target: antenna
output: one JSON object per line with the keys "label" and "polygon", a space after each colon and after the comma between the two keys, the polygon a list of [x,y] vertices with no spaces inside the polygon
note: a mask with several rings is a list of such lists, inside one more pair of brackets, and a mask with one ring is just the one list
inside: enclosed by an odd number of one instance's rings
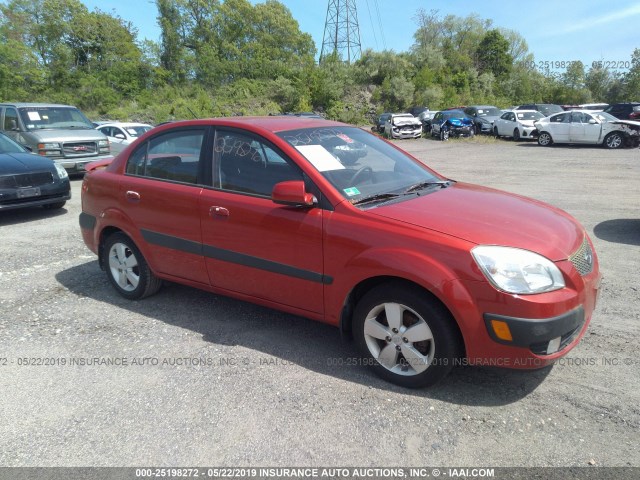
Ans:
{"label": "antenna", "polygon": [[339,59],[345,61],[349,64],[356,61],[361,55],[361,49],[360,36],[356,4],[356,0],[329,0],[328,5],[322,46],[320,58],[320,62],[326,57],[335,53]]}

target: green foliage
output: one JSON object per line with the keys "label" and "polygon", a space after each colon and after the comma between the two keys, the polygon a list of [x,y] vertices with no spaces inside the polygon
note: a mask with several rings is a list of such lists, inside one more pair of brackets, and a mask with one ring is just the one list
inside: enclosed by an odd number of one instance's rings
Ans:
{"label": "green foliage", "polygon": [[156,0],[161,42],[139,41],[135,27],[116,16],[97,10],[89,11],[80,0],[0,0],[0,100],[45,101],[75,104],[94,117],[155,123],[169,120],[228,115],[262,115],[292,111],[323,111],[328,117],[352,123],[368,122],[376,112],[405,110],[411,106],[422,105],[437,109],[466,104],[493,104],[503,107],[526,102],[573,103],[638,100],[640,89],[640,48],[633,52],[630,71],[619,75],[601,68],[588,68],[576,61],[560,72],[540,72],[534,68],[534,57],[519,32],[492,26],[492,21],[475,15],[461,17],[420,10],[416,13],[415,43],[408,52],[366,50],[356,64],[348,65],[335,56],[325,57],[319,66],[314,60],[316,50],[311,36],[303,32],[289,10],[277,0],[268,0],[258,3],[248,0]]}

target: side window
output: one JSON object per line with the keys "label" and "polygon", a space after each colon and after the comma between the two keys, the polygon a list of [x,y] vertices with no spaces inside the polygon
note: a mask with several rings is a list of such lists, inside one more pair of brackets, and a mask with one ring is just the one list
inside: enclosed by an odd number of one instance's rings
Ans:
{"label": "side window", "polygon": [[562,113],[564,114],[559,114],[552,117],[551,118],[551,122],[554,123],[569,123],[571,116],[570,118],[570,113]]}
{"label": "side window", "polygon": [[129,158],[126,170],[128,174],[179,182],[197,184],[201,149],[204,137],[204,129],[193,129],[168,132],[157,136],[140,146]]}
{"label": "side window", "polygon": [[6,108],[5,113],[3,130],[10,131],[14,130],[18,128],[18,118],[17,111],[13,108]]}
{"label": "side window", "polygon": [[270,197],[275,184],[283,181],[303,179],[301,170],[289,159],[285,157],[267,143],[246,135],[234,132],[218,131],[214,144],[214,186],[220,189]]}

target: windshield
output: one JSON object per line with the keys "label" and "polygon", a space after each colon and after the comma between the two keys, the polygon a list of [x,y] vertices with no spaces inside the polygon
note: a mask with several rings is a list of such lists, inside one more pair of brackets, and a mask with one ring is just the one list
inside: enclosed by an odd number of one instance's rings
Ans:
{"label": "windshield", "polygon": [[591,113],[592,116],[603,122],[619,121],[619,119],[608,113],[603,112],[599,112],[595,113]]}
{"label": "windshield", "polygon": [[455,111],[443,112],[443,117],[445,120],[454,118],[458,118],[462,119],[468,117],[467,114],[461,111],[453,110]]}
{"label": "windshield", "polygon": [[0,153],[24,153],[27,151],[23,147],[12,140],[3,134],[0,133]]}
{"label": "windshield", "polygon": [[129,126],[125,127],[125,129],[130,136],[133,137],[137,137],[143,134],[148,131],[154,127],[148,126]]}
{"label": "windshield", "polygon": [[387,194],[391,197],[404,194],[409,189],[417,184],[443,181],[443,179],[402,152],[377,137],[358,128],[357,127],[326,127],[280,132],[278,135],[295,148],[330,182],[341,195],[352,203],[356,203],[370,197]]}
{"label": "windshield", "polygon": [[23,107],[19,109],[19,113],[27,130],[50,129],[93,129],[93,125],[77,108],[71,107],[38,106],[32,107]]}
{"label": "windshield", "polygon": [[477,111],[477,116],[482,116],[480,117],[489,116],[499,116],[503,113],[497,108],[478,108]]}
{"label": "windshield", "polygon": [[549,116],[553,114],[563,112],[564,110],[559,105],[547,104],[542,104],[538,106],[539,111],[541,111],[545,116]]}
{"label": "windshield", "polygon": [[519,121],[520,120],[537,120],[545,117],[543,114],[537,111],[525,112],[517,112],[516,110],[516,115]]}

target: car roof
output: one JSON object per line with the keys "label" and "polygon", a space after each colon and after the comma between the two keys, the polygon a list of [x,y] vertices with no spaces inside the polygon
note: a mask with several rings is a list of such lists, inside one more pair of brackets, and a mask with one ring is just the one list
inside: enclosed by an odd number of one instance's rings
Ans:
{"label": "car roof", "polygon": [[54,107],[59,108],[63,107],[70,108],[78,108],[72,105],[59,104],[47,103],[38,103],[16,102],[13,103],[9,102],[0,103],[0,106],[13,106],[17,108],[30,107]]}
{"label": "car roof", "polygon": [[152,127],[152,125],[144,123],[132,122],[105,122],[107,123],[102,123],[96,128],[100,128],[110,126],[126,127],[141,126],[147,126]]}
{"label": "car roof", "polygon": [[498,107],[491,105],[472,105],[466,108],[468,108],[488,108],[494,108],[498,109]]}
{"label": "car roof", "polygon": [[346,127],[352,126],[343,123],[329,120],[308,117],[288,116],[263,116],[259,117],[227,117],[190,120],[171,122],[161,126],[162,129],[171,129],[182,126],[200,126],[205,125],[235,127],[254,131],[261,130],[275,133],[285,131],[309,128],[316,128],[337,126]]}
{"label": "car roof", "polygon": [[503,110],[503,113],[509,113],[507,112],[514,113],[538,113],[542,114],[543,113],[537,110],[517,109],[506,109],[508,110]]}

